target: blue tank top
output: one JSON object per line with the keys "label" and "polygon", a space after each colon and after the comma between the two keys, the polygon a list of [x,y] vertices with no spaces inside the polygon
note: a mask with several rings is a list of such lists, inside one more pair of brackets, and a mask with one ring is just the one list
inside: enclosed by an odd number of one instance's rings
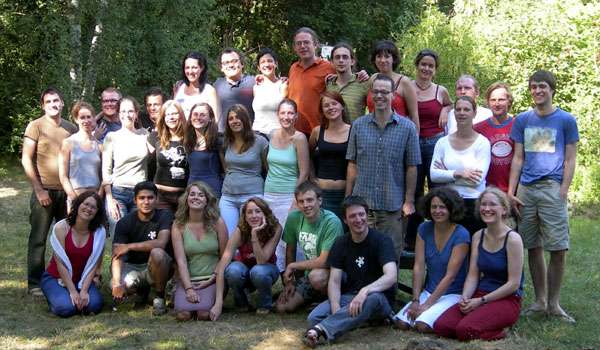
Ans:
{"label": "blue tank top", "polygon": [[291,145],[284,149],[278,149],[272,146],[271,142],[269,142],[269,149],[267,157],[269,168],[265,182],[264,191],[267,192],[282,194],[292,194],[294,193],[299,174],[298,164],[296,151],[294,147],[294,140],[292,140]]}
{"label": "blue tank top", "polygon": [[88,188],[98,188],[100,184],[101,156],[97,141],[94,141],[94,148],[90,151],[85,151],[80,148],[77,140],[73,140],[73,148],[70,154],[69,161],[69,179],[72,185],[73,189]]}
{"label": "blue tank top", "polygon": [[189,174],[188,185],[193,182],[198,181],[203,181],[210,185],[216,196],[220,199],[223,181],[221,161],[217,150],[210,151],[206,150],[201,151],[195,150],[188,155],[188,159],[190,175]]}
{"label": "blue tank top", "polygon": [[[508,278],[508,271],[506,245],[510,232],[515,232],[512,230],[508,231],[505,238],[503,246],[497,252],[491,253],[487,251],[483,248],[483,242],[485,235],[486,229],[483,229],[478,248],[479,254],[477,262],[477,265],[480,271],[483,275],[480,279],[477,289],[488,293],[494,291],[507,282]],[[524,275],[522,271],[519,289],[514,293],[520,297],[522,296]]]}

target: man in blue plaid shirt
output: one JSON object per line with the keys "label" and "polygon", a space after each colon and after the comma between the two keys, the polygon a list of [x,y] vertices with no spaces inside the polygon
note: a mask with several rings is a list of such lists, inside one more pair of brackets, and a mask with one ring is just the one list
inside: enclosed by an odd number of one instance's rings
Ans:
{"label": "man in blue plaid shirt", "polygon": [[391,107],[394,91],[394,81],[388,77],[379,74],[373,81],[371,91],[375,108],[373,112],[357,119],[353,125],[350,135],[346,158],[348,161],[346,196],[353,195],[364,197],[369,205],[368,220],[369,226],[385,233],[392,238],[396,252],[400,256],[403,250],[402,217],[415,213],[414,195],[416,184],[417,165],[421,163],[421,157],[417,131],[414,123],[396,113]]}

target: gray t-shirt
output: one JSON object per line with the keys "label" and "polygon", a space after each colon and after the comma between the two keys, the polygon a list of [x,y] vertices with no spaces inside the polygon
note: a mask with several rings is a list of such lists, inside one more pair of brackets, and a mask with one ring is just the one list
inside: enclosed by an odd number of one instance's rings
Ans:
{"label": "gray t-shirt", "polygon": [[253,101],[253,88],[255,81],[254,76],[244,75],[241,80],[235,84],[231,84],[224,78],[219,78],[214,82],[213,87],[216,89],[218,101],[218,132],[224,132],[225,130],[227,117],[226,114],[230,107],[235,104],[242,104],[247,108],[252,122],[254,121],[254,113],[252,105]]}
{"label": "gray t-shirt", "polygon": [[263,165],[261,155],[264,150],[268,147],[268,142],[264,137],[256,135],[253,145],[242,155],[235,153],[230,146],[225,150],[226,174],[223,184],[222,193],[227,195],[256,194],[263,193],[264,182],[261,174]]}

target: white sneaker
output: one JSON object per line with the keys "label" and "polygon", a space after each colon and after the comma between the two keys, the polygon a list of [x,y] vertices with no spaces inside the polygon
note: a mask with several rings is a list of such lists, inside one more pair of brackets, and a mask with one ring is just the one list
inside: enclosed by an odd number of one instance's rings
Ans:
{"label": "white sneaker", "polygon": [[157,297],[153,299],[153,304],[152,315],[155,316],[160,316],[165,314],[169,311],[167,307],[166,306],[164,298],[161,298]]}

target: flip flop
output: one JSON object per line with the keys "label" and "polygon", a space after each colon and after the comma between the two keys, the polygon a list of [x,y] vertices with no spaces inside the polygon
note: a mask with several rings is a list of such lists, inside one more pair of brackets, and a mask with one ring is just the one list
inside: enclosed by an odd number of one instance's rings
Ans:
{"label": "flip flop", "polygon": [[531,308],[527,308],[527,309],[521,312],[520,316],[522,316],[526,317],[531,316],[537,313],[547,312],[546,311],[546,310],[535,309]]}
{"label": "flip flop", "polygon": [[[309,329],[302,335],[302,342],[307,346],[313,349],[317,348],[319,344],[319,339],[323,332],[322,330],[316,327],[313,327]],[[314,333],[310,332],[313,331]]]}
{"label": "flip flop", "polygon": [[562,314],[555,313],[551,313],[550,316],[555,317],[560,317],[560,319],[564,322],[572,324],[576,324],[576,320],[571,316],[566,313]]}

